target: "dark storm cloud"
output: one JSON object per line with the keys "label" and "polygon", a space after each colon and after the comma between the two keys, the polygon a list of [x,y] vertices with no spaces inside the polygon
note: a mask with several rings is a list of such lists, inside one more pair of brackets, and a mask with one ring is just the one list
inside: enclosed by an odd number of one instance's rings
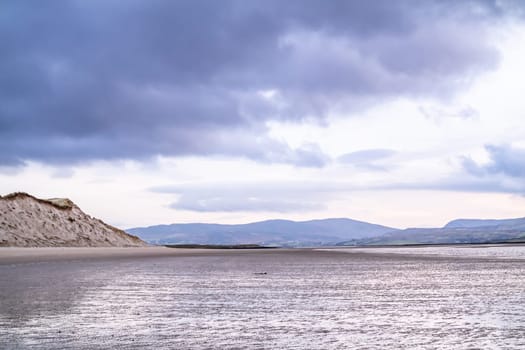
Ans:
{"label": "dark storm cloud", "polygon": [[322,166],[328,159],[317,146],[311,144],[296,150],[267,136],[266,121],[320,119],[330,110],[356,108],[400,95],[443,97],[468,83],[472,76],[496,66],[499,52],[488,42],[486,33],[506,10],[499,2],[481,1],[460,2],[450,1],[420,2],[416,8],[413,1],[211,1],[45,1],[4,1],[0,13],[0,164],[15,166],[31,160],[66,164],[97,159],[146,159],[156,155],[228,155],[245,157],[264,162],[284,162],[304,166]]}
{"label": "dark storm cloud", "polygon": [[[253,182],[241,183],[237,181],[229,183],[189,183],[159,186],[148,189],[152,192],[173,195],[177,199],[169,205],[174,209],[207,212],[254,211],[282,212],[300,212],[323,209],[324,204],[337,198],[351,198],[351,192],[404,190],[413,191],[443,191],[485,193],[525,194],[525,150],[506,146],[496,146],[490,145],[486,147],[492,161],[485,164],[479,164],[467,157],[462,158],[463,168],[457,173],[445,177],[405,181],[381,181],[362,184],[349,181],[303,181]],[[365,167],[369,170],[376,170],[380,166],[374,163],[395,156],[397,152],[386,149],[371,149],[346,154],[338,158],[339,162]],[[382,170],[388,170],[384,166]]]}
{"label": "dark storm cloud", "polygon": [[461,167],[458,173],[446,177],[425,181],[414,181],[383,184],[376,186],[372,186],[373,189],[398,190],[428,190],[491,193],[499,193],[525,195],[525,149],[515,147],[508,145],[486,145],[485,148],[488,154],[489,158],[488,162],[479,163],[467,156],[460,157]]}
{"label": "dark storm cloud", "polygon": [[463,160],[463,168],[469,173],[478,177],[483,177],[487,175],[493,175],[497,174],[519,179],[525,179],[525,149],[521,148],[517,148],[507,145],[486,145],[485,148],[488,153],[490,160],[490,162],[486,164],[478,164],[470,158],[466,157]]}

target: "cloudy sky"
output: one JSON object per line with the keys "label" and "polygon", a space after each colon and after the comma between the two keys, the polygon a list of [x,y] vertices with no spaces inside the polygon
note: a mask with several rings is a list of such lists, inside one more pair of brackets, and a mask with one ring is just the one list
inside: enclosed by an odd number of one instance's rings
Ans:
{"label": "cloudy sky", "polygon": [[331,217],[348,217],[397,227],[440,226],[457,217],[497,218],[525,216],[525,7],[520,0],[424,1],[224,0],[38,1],[3,1],[0,13],[0,194],[23,190],[40,197],[69,197],[87,212],[121,228],[176,222],[205,222],[238,223],[272,218],[307,219]]}

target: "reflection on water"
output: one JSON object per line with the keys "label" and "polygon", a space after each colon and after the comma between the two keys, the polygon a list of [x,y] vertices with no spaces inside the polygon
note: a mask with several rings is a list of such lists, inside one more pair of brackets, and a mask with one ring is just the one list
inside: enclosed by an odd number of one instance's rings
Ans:
{"label": "reflection on water", "polygon": [[[425,246],[403,247],[382,247],[376,248],[372,247],[362,248],[332,248],[328,251],[353,252],[384,253],[398,254],[425,255],[453,257],[470,258],[483,258],[506,259],[525,259],[525,245],[458,245],[456,246]],[[326,249],[318,249],[321,250],[328,250]]]}
{"label": "reflection on water", "polygon": [[154,348],[197,349],[364,349],[375,348],[523,349],[525,345],[525,261],[475,258],[469,259],[443,258],[316,251],[232,253],[221,255],[186,256],[112,261],[31,264],[0,267],[0,349],[91,349],[108,348],[131,349]]}

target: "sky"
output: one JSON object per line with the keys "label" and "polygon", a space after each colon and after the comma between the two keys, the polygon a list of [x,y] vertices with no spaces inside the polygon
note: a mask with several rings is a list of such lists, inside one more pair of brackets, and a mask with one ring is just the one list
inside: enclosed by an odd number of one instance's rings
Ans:
{"label": "sky", "polygon": [[242,223],[275,218],[302,220],[335,217],[346,217],[400,228],[441,226],[454,218],[502,218],[525,217],[525,3],[519,0],[421,1],[227,0],[35,1],[6,0],[0,11],[0,195],[21,190],[42,198],[69,197],[86,212],[122,228],[184,222]]}

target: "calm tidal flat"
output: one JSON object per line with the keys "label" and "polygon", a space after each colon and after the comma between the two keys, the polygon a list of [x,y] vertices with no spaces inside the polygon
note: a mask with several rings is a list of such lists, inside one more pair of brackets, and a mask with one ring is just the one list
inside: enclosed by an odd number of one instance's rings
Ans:
{"label": "calm tidal flat", "polygon": [[13,261],[0,264],[0,349],[345,349],[525,349],[525,246],[480,247],[393,248],[315,250],[311,249],[201,252],[192,254],[112,258],[107,255],[96,259],[72,258],[44,261]]}

